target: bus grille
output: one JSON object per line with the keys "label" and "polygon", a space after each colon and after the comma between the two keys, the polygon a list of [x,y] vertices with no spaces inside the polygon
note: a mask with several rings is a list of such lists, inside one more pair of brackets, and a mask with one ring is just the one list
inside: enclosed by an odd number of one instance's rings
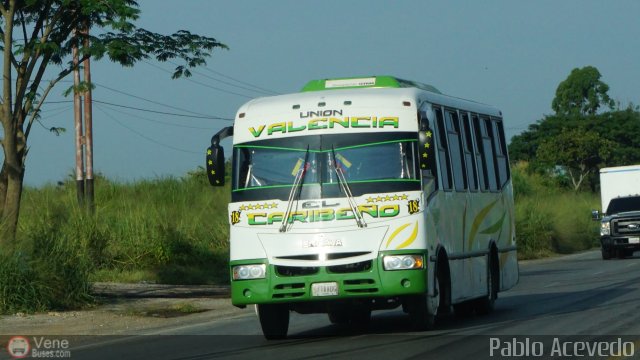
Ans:
{"label": "bus grille", "polygon": [[291,276],[300,276],[313,275],[318,273],[319,269],[318,267],[306,267],[284,266],[275,266],[275,270],[277,275],[286,277]]}
{"label": "bus grille", "polygon": [[343,285],[344,291],[348,293],[367,294],[375,293],[379,291],[379,290],[374,279],[368,278],[358,279],[344,280]]}
{"label": "bus grille", "polygon": [[372,264],[372,260],[365,261],[356,263],[342,265],[330,266],[326,268],[329,273],[340,273],[338,274],[346,273],[350,273],[365,272],[371,270]]}
{"label": "bus grille", "polygon": [[272,296],[275,299],[292,298],[296,298],[301,297],[305,295],[305,283],[290,283],[288,284],[279,284],[274,287],[274,292]]}

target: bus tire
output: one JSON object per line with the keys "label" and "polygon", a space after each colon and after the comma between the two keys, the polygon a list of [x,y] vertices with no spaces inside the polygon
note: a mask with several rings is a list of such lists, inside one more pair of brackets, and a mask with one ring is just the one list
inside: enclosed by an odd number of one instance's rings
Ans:
{"label": "bus tire", "polygon": [[498,288],[499,287],[498,268],[496,258],[492,253],[489,258],[489,262],[487,272],[487,282],[488,292],[487,296],[480,298],[475,301],[475,309],[477,314],[484,315],[490,313],[494,308],[495,302],[497,298]]}
{"label": "bus tire", "polygon": [[257,304],[256,308],[263,333],[265,338],[269,340],[286,338],[289,325],[290,313],[288,307],[282,304]]}
{"label": "bus tire", "polygon": [[440,285],[442,276],[439,270],[434,280],[435,293],[436,295],[432,301],[428,294],[423,294],[417,295],[411,298],[408,304],[408,310],[411,321],[411,324],[414,330],[421,331],[430,330],[436,327],[438,312],[444,292],[440,291]]}

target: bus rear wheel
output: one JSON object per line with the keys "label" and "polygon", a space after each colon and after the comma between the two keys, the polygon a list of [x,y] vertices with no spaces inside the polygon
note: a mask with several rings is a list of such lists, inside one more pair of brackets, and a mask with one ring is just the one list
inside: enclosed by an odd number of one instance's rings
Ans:
{"label": "bus rear wheel", "polygon": [[270,340],[275,339],[284,339],[287,335],[289,325],[290,313],[287,306],[282,304],[257,304],[256,308],[261,327],[265,338]]}
{"label": "bus rear wheel", "polygon": [[477,314],[485,315],[491,312],[494,308],[495,303],[497,296],[499,286],[498,269],[495,257],[491,256],[488,264],[487,275],[487,287],[488,292],[487,296],[479,299],[475,300],[475,309]]}

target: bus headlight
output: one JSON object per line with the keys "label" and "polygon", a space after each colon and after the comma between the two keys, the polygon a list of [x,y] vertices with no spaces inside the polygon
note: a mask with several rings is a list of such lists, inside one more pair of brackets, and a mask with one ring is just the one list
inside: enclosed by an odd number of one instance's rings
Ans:
{"label": "bus headlight", "polygon": [[388,255],[383,257],[384,270],[400,270],[415,269],[419,269],[423,268],[424,263],[422,255]]}
{"label": "bus headlight", "polygon": [[266,264],[257,264],[255,265],[241,265],[232,267],[233,280],[239,280],[256,279],[265,278],[266,274]]}
{"label": "bus headlight", "polygon": [[600,234],[601,236],[610,235],[610,222],[608,221],[604,221],[606,222],[601,222]]}

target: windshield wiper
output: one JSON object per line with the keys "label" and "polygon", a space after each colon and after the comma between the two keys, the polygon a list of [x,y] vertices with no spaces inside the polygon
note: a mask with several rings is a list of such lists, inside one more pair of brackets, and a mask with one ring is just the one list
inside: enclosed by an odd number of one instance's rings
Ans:
{"label": "windshield wiper", "polygon": [[359,212],[352,193],[344,175],[342,168],[338,166],[336,157],[335,150],[332,145],[333,166],[340,186],[342,190],[345,194],[350,207],[354,215],[358,227],[362,228],[367,226],[362,214]]}
{"label": "windshield wiper", "polygon": [[291,212],[294,200],[298,199],[300,195],[302,186],[306,172],[308,168],[308,164],[309,146],[307,148],[302,166],[300,168],[297,172],[289,195],[288,200],[287,207],[283,219],[282,223],[279,230],[281,232],[286,232],[287,230],[288,222]]}

